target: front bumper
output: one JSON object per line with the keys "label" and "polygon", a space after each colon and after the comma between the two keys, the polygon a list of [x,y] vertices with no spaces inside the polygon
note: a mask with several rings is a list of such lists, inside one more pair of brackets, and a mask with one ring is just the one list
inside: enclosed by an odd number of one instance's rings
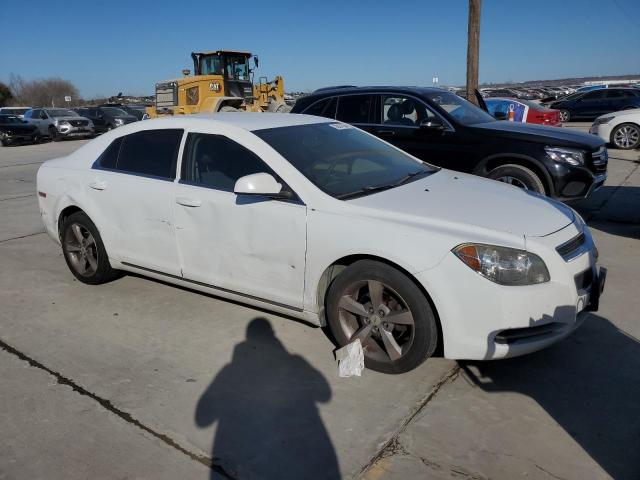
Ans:
{"label": "front bumper", "polygon": [[37,136],[37,132],[33,132],[31,133],[22,133],[18,134],[4,135],[0,136],[0,139],[4,145],[10,145],[20,143],[34,143]]}
{"label": "front bumper", "polygon": [[59,135],[66,137],[81,137],[92,136],[96,133],[93,127],[85,126],[78,127],[72,126],[69,127],[65,126],[58,126],[57,128]]}
{"label": "front bumper", "polygon": [[597,268],[595,247],[587,230],[589,245],[576,257],[566,260],[556,251],[557,247],[577,236],[580,232],[575,223],[549,236],[532,239],[527,238],[527,250],[535,253],[545,260],[551,276],[551,281],[542,284],[526,286],[504,286],[493,283],[470,269],[451,253],[440,264],[432,269],[420,273],[416,276],[431,296],[441,321],[445,357],[453,359],[485,360],[518,356],[542,349],[564,338],[580,326],[588,312],[597,308],[607,270]]}

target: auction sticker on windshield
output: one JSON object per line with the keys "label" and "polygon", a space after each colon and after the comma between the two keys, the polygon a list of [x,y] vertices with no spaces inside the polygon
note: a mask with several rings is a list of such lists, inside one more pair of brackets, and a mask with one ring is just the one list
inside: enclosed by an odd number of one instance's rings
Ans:
{"label": "auction sticker on windshield", "polygon": [[354,127],[350,125],[342,123],[331,123],[330,126],[336,129],[341,130],[346,129],[350,129]]}

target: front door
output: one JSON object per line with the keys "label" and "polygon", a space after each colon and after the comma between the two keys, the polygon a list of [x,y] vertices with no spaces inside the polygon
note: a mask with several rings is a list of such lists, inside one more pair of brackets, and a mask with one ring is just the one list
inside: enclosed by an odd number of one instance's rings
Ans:
{"label": "front door", "polygon": [[231,138],[221,135],[190,133],[185,144],[180,183],[175,186],[175,226],[183,277],[217,288],[288,307],[301,308],[303,300],[306,242],[306,206],[298,200],[286,201],[260,197],[236,195],[233,191],[235,183],[240,177],[254,173],[265,172],[277,176],[270,167],[252,152]]}

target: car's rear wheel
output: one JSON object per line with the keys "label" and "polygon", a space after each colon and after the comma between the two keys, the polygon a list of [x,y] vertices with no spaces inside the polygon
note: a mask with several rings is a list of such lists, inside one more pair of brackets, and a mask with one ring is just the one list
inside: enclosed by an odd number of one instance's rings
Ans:
{"label": "car's rear wheel", "polygon": [[109,260],[98,230],[88,216],[83,212],[76,212],[65,219],[61,228],[61,240],[64,257],[69,268],[75,277],[82,282],[95,285],[107,282],[117,277],[119,272],[111,267]]}
{"label": "car's rear wheel", "polygon": [[423,292],[406,276],[396,269],[383,263],[369,260],[363,260],[354,263],[345,269],[331,284],[327,298],[327,316],[331,332],[340,347],[359,339],[363,345],[366,367],[384,373],[402,373],[417,367],[434,353],[438,338],[438,331],[433,310]]}
{"label": "car's rear wheel", "polygon": [[634,149],[640,147],[640,126],[632,123],[623,123],[614,128],[611,134],[611,143],[617,148],[625,150]]}
{"label": "car's rear wheel", "polygon": [[527,190],[533,191],[545,195],[545,190],[544,185],[538,175],[530,169],[520,165],[514,164],[508,164],[496,168],[488,173],[488,178],[489,178]]}
{"label": "car's rear wheel", "polygon": [[570,111],[562,109],[564,110],[560,110],[560,120],[562,123],[566,123],[570,121],[571,117]]}

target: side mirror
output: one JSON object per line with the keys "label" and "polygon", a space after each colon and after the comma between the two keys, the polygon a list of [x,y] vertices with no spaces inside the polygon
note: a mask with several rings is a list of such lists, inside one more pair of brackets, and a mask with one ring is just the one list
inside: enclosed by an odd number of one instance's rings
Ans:
{"label": "side mirror", "polygon": [[507,113],[503,111],[495,111],[493,116],[494,116],[495,119],[500,120],[506,120],[508,117]]}
{"label": "side mirror", "polygon": [[445,127],[440,121],[436,119],[431,119],[433,120],[428,120],[424,121],[420,124],[420,128],[423,130],[432,131],[440,131],[445,130]]}
{"label": "side mirror", "polygon": [[256,173],[241,177],[236,182],[234,188],[234,193],[238,195],[250,195],[267,196],[273,198],[291,198],[292,196],[291,192],[282,191],[282,184],[278,183],[274,177],[267,173]]}
{"label": "side mirror", "polygon": [[259,60],[258,56],[254,56],[253,59],[255,68],[258,68],[259,64]]}

